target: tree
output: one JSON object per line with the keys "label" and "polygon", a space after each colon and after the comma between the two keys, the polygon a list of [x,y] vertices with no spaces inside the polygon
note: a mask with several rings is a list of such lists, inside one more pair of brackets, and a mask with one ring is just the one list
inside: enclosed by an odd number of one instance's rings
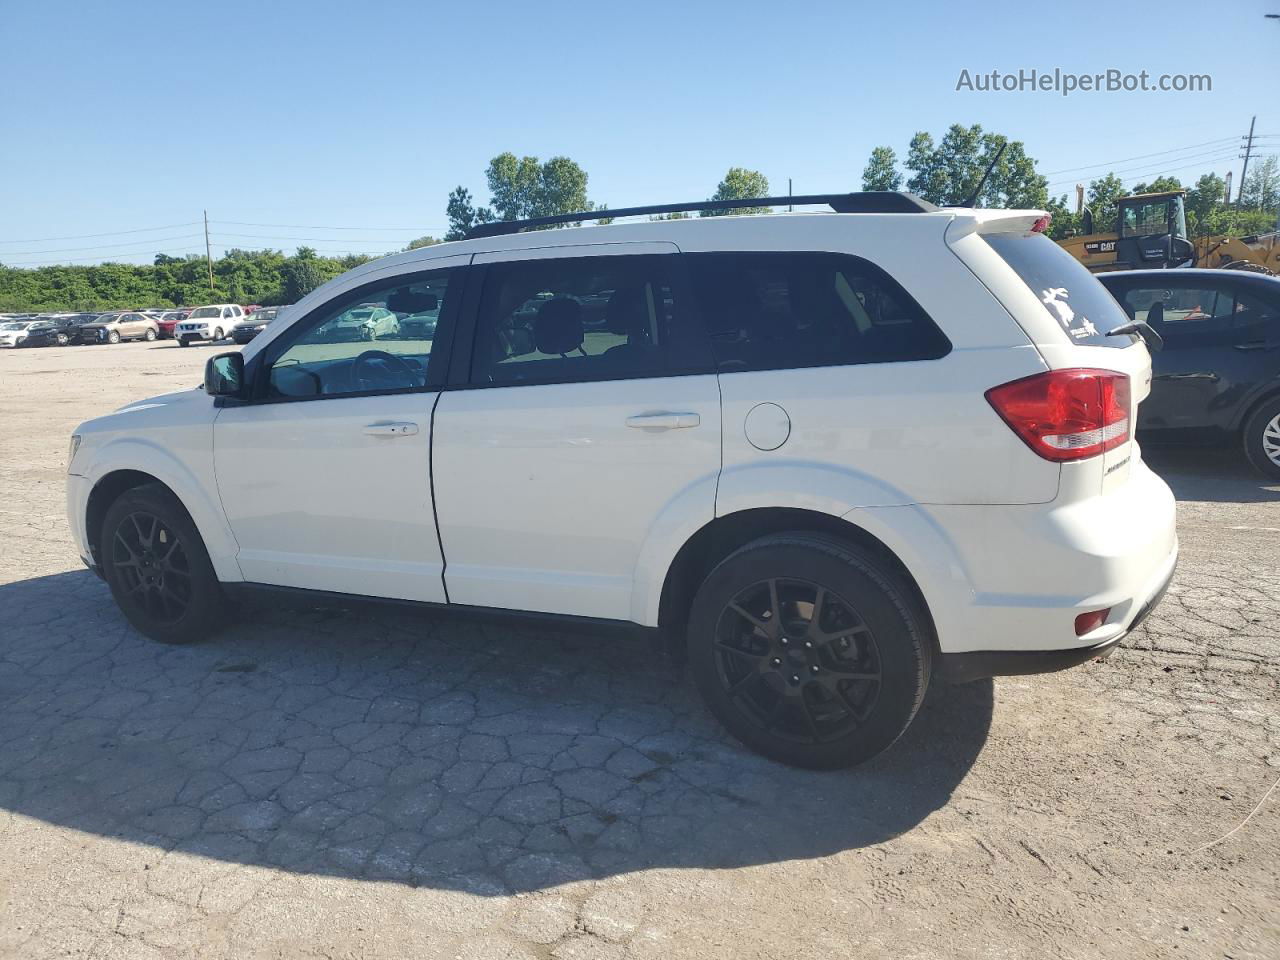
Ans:
{"label": "tree", "polygon": [[1149,183],[1141,183],[1134,186],[1130,192],[1135,194],[1171,192],[1184,189],[1179,180],[1174,177],[1162,175]]}
{"label": "tree", "polygon": [[518,159],[511,152],[504,152],[491,160],[486,172],[493,210],[498,220],[509,220],[558,215],[594,209],[587,197],[588,174],[569,157],[556,156],[542,164],[537,157],[528,156]]}
{"label": "tree", "polygon": [[1206,173],[1197,179],[1194,186],[1187,192],[1186,207],[1189,234],[1193,236],[1203,233],[1215,209],[1223,204],[1226,186],[1224,179],[1212,173]]}
{"label": "tree", "polygon": [[1102,233],[1107,233],[1115,231],[1119,198],[1128,194],[1121,179],[1112,172],[1103,177],[1090,182],[1086,195],[1086,202],[1094,221],[1094,231]]}
{"label": "tree", "polygon": [[460,184],[449,195],[446,211],[450,226],[445,236],[446,241],[459,240],[464,239],[469,230],[477,224],[488,222],[494,219],[492,211],[487,208],[477,208],[473,206],[470,192]]}
{"label": "tree", "polygon": [[429,235],[425,235],[411,241],[403,250],[407,251],[435,245],[444,242]]}
{"label": "tree", "polygon": [[[731,167],[720,182],[711,200],[716,201],[727,201],[767,197],[769,193],[769,182],[763,173],[739,167]],[[771,207],[745,207],[725,210],[701,211],[700,216],[714,216],[771,213]]]}
{"label": "tree", "polygon": [[868,191],[898,191],[901,187],[903,176],[897,169],[897,158],[894,150],[887,146],[877,146],[872,151],[868,162],[862,174],[862,189]]}
{"label": "tree", "polygon": [[1244,182],[1240,203],[1245,209],[1275,213],[1280,206],[1280,159],[1274,154],[1258,160],[1249,172]]}
{"label": "tree", "polygon": [[931,135],[920,131],[911,140],[905,165],[913,174],[907,184],[908,189],[925,199],[941,205],[966,204],[1002,146],[1006,147],[974,202],[980,206],[1023,208],[1043,208],[1048,204],[1047,180],[1036,172],[1034,161],[1026,154],[1024,144],[1019,141],[1010,141],[1003,135],[985,132],[977,123],[969,128],[954,123],[936,146]]}

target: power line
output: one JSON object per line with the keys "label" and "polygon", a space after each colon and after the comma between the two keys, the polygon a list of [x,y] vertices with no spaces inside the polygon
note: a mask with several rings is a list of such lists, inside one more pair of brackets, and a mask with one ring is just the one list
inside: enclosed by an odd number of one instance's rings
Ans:
{"label": "power line", "polygon": [[37,243],[67,240],[85,239],[150,232],[155,232],[189,226],[198,226],[200,222],[189,222],[137,229],[94,234],[39,238],[0,240],[0,243]]}
{"label": "power line", "polygon": [[[69,263],[75,263],[93,261],[100,263],[109,263],[122,262],[99,256],[90,256],[77,258],[62,258],[50,261],[36,262],[17,262],[1,261],[5,267],[32,268],[63,265]],[[119,257],[128,257],[154,256],[163,252],[171,256],[185,256],[203,251],[199,249],[190,249],[182,251],[174,252],[154,250],[118,253]]]}
{"label": "power line", "polygon": [[426,229],[446,229],[439,224],[413,227],[389,227],[327,226],[284,224],[257,223],[211,220],[210,223],[215,224],[269,228],[328,230],[342,231],[349,230],[400,232],[414,232]]}
{"label": "power line", "polygon": [[[120,247],[137,246],[141,241],[134,240],[116,244],[99,245],[71,248],[60,248],[31,251],[5,251],[3,256],[43,256],[57,253],[115,249]],[[198,238],[200,234],[156,238],[146,242],[149,244],[156,244],[174,241]]]}
{"label": "power line", "polygon": [[260,239],[317,242],[372,244],[383,244],[388,243],[401,245],[406,242],[405,238],[367,238],[363,239],[339,237],[310,237],[225,233],[220,231],[213,233],[214,237],[227,237],[241,239]]}
{"label": "power line", "polygon": [[1237,141],[1238,137],[1228,137],[1161,151],[1154,153],[1096,163],[1073,168],[1066,168],[1058,170],[1045,172],[1044,176],[1054,176],[1059,174],[1091,169],[1174,153],[1178,153],[1197,148],[1221,143],[1225,146],[1227,141]]}
{"label": "power line", "polygon": [[[1108,170],[1107,174],[1114,174],[1124,179],[1133,179],[1174,170],[1180,170],[1195,166],[1203,166],[1236,157],[1236,147],[1225,148],[1187,157],[1173,158],[1168,162],[1157,165],[1145,165],[1119,170]],[[1061,185],[1072,184],[1082,179],[1096,179],[1102,174],[1095,174],[1088,177],[1075,177],[1056,180],[1049,183],[1050,187]]]}

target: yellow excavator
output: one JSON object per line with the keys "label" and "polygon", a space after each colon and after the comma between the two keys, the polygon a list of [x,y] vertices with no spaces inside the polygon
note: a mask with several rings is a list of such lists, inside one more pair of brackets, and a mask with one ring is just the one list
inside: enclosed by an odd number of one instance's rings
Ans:
{"label": "yellow excavator", "polygon": [[1193,241],[1188,238],[1185,214],[1185,190],[1126,196],[1118,200],[1116,220],[1109,232],[1096,232],[1091,211],[1084,210],[1084,235],[1060,241],[1060,245],[1093,272],[1191,266],[1245,270],[1273,275],[1280,274],[1280,232],[1241,238],[1222,236],[1204,236]]}

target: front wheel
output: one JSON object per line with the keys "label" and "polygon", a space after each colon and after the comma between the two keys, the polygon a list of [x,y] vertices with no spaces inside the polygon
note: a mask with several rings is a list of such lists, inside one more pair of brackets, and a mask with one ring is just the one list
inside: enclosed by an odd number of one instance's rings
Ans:
{"label": "front wheel", "polygon": [[107,341],[110,344],[118,344],[122,340],[118,331],[113,330],[108,332]]}
{"label": "front wheel", "polygon": [[1280,479],[1280,396],[1263,403],[1249,418],[1243,430],[1242,437],[1246,454],[1256,469],[1271,479]]}
{"label": "front wheel", "polygon": [[859,764],[886,749],[905,731],[922,702],[929,680],[932,649],[926,619],[908,587],[874,555],[852,544],[814,534],[794,533],[768,536],[748,544],[721,562],[706,578],[695,597],[688,625],[689,660],[696,682],[712,713],[739,741],[772,759],[801,768],[832,769]]}
{"label": "front wheel", "polygon": [[220,328],[215,328],[211,340],[215,342],[222,340],[224,336],[223,330]]}
{"label": "front wheel", "polygon": [[225,600],[201,537],[183,506],[167,488],[160,484],[149,484],[127,490],[107,510],[101,533],[101,558],[104,576],[116,601],[128,620],[140,633],[164,643],[182,643],[200,640],[218,628],[225,613]]}
{"label": "front wheel", "polygon": [[180,347],[188,347],[190,342],[189,338],[183,337],[178,340]]}
{"label": "front wheel", "polygon": [[68,345],[70,337],[65,333],[58,333],[55,338],[56,344],[59,346],[64,346]]}

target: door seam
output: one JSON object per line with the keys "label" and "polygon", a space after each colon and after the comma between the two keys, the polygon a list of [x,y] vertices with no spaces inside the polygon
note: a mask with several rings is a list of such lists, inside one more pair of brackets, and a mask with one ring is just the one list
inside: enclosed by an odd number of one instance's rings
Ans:
{"label": "door seam", "polygon": [[438,547],[441,557],[441,580],[446,604],[450,603],[447,585],[447,561],[440,528],[438,504],[434,482],[435,475],[434,460],[435,438],[436,434],[435,421],[436,411],[445,391],[437,391],[432,407],[429,424],[428,453],[429,486],[434,524],[437,538]]}

